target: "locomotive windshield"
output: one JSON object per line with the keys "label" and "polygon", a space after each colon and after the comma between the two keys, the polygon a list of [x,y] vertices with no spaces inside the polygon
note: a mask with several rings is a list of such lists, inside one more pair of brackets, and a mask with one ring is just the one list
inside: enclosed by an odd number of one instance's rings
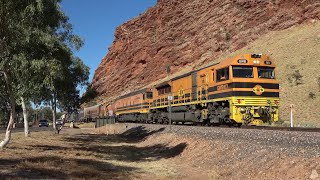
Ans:
{"label": "locomotive windshield", "polygon": [[258,74],[259,78],[272,79],[276,78],[275,77],[274,68],[266,67],[258,67]]}
{"label": "locomotive windshield", "polygon": [[253,67],[236,66],[235,66],[232,67],[233,71],[233,77],[240,78],[253,78]]}
{"label": "locomotive windshield", "polygon": [[153,96],[152,92],[148,92],[146,93],[147,99],[152,99],[153,97]]}

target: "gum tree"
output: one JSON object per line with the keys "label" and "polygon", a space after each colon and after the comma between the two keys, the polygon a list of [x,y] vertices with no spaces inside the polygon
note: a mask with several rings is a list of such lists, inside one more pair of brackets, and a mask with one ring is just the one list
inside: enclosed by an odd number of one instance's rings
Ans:
{"label": "gum tree", "polygon": [[50,104],[52,109],[53,125],[54,130],[57,132],[59,131],[55,125],[56,121],[56,111],[57,107],[70,113],[75,111],[79,108],[80,104],[80,97],[79,93],[78,86],[83,86],[88,83],[89,73],[89,68],[78,58],[73,58],[68,59],[64,57],[64,62],[59,69],[58,74],[53,74],[50,81],[49,86],[45,90],[47,94],[46,101]]}
{"label": "gum tree", "polygon": [[[68,62],[73,58],[72,48],[77,50],[81,47],[82,43],[80,38],[72,33],[72,25],[68,22],[68,18],[60,9],[60,0],[48,0],[44,1],[40,0],[16,1],[0,0],[1,4],[0,9],[0,75],[2,79],[0,87],[4,87],[3,91],[7,96],[10,109],[10,116],[4,140],[0,144],[0,148],[6,147],[10,140],[12,127],[16,116],[15,107],[17,100],[21,101],[23,107],[25,107],[25,101],[44,99],[48,96],[43,89],[49,89],[54,93],[53,78],[59,75],[61,69],[65,68],[65,64],[72,64]],[[26,117],[25,119],[25,128],[28,128]],[[26,113],[26,108],[23,108],[25,115]]]}

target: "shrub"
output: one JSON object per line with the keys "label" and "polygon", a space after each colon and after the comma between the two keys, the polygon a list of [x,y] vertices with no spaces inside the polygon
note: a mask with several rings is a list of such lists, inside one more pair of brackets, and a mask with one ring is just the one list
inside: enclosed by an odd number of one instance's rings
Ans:
{"label": "shrub", "polygon": [[168,76],[171,72],[171,65],[169,64],[165,64],[165,69]]}
{"label": "shrub", "polygon": [[297,86],[298,85],[303,84],[303,82],[302,77],[304,77],[300,74],[299,70],[295,70],[295,71],[294,73],[289,75],[288,80],[289,82]]}
{"label": "shrub", "polygon": [[313,99],[317,98],[316,97],[315,93],[311,92],[309,94],[309,98]]}

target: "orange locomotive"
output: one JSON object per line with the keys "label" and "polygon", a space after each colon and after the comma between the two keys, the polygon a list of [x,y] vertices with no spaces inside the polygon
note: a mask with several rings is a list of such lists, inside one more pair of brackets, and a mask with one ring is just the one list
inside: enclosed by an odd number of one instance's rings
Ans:
{"label": "orange locomotive", "polygon": [[115,110],[119,121],[149,122],[158,123],[168,123],[169,119],[169,106],[168,97],[172,98],[171,105],[172,114],[171,118],[173,122],[184,122],[200,123],[205,125],[220,124],[238,125],[247,124],[257,125],[258,124],[270,123],[278,121],[279,89],[279,83],[275,77],[275,66],[272,60],[268,56],[260,54],[243,54],[197,70],[172,78],[169,80],[148,88],[137,91],[118,98],[115,103]]}
{"label": "orange locomotive", "polygon": [[150,106],[150,102],[151,102],[153,97],[152,94],[151,89],[146,88],[141,90],[134,92],[128,94],[120,97],[115,100],[114,106],[116,113],[118,121],[131,121],[135,122],[136,121],[140,121],[142,122],[147,120]]}

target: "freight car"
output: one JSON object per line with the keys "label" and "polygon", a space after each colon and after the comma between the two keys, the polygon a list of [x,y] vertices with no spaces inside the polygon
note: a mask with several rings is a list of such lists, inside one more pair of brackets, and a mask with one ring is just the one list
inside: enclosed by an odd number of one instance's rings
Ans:
{"label": "freight car", "polygon": [[[205,125],[224,124],[239,126],[243,124],[248,125],[255,125],[267,123],[272,123],[278,121],[279,111],[279,83],[275,77],[275,65],[271,58],[266,55],[258,54],[243,54],[193,71],[170,79],[154,86],[134,92],[118,98],[115,102],[115,110],[119,121],[163,123],[168,123],[169,119],[169,105],[171,106],[171,118],[173,122],[179,123],[184,123],[188,122]],[[172,99],[169,104],[168,98]]]}
{"label": "freight car", "polygon": [[79,117],[81,121],[84,121],[89,122],[94,121],[98,118],[107,116],[106,104],[100,104],[93,106],[89,107],[85,107],[82,111],[80,111]]}

